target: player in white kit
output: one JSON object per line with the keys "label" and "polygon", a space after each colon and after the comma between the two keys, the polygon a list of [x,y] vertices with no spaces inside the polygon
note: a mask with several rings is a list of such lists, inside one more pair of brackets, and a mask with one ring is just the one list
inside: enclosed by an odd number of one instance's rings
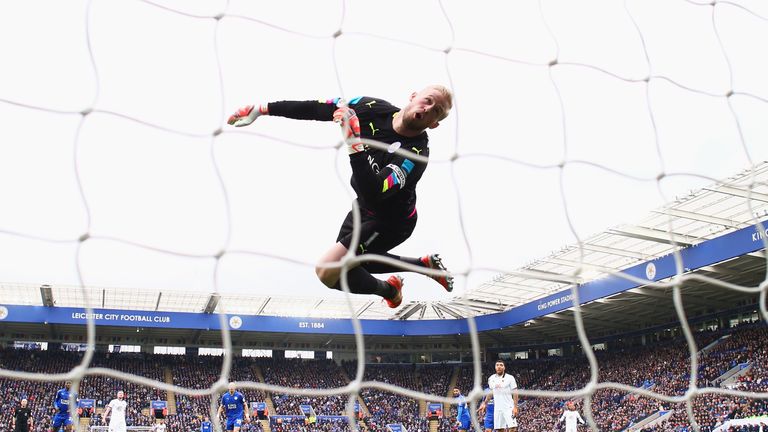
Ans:
{"label": "player in white kit", "polygon": [[117,398],[112,400],[107,406],[103,416],[105,422],[107,417],[111,412],[111,416],[109,419],[109,432],[126,432],[126,418],[125,418],[127,407],[127,403],[124,399],[124,391],[118,391]]}
{"label": "player in white kit", "polygon": [[156,424],[153,427],[153,432],[166,432],[166,426],[163,420],[158,420]]}
{"label": "player in white kit", "polygon": [[492,394],[495,406],[494,413],[494,431],[516,432],[518,425],[515,417],[518,415],[518,395],[516,391],[517,387],[515,378],[511,375],[505,373],[505,364],[503,360],[497,360],[495,367],[496,373],[490,376],[488,380],[488,385],[492,392],[487,395],[484,401],[479,409],[484,410]]}
{"label": "player in white kit", "polygon": [[575,408],[574,402],[566,402],[566,408],[558,421],[558,425],[561,422],[565,421],[565,432],[577,432],[577,428],[578,422],[585,425],[585,422],[578,412]]}

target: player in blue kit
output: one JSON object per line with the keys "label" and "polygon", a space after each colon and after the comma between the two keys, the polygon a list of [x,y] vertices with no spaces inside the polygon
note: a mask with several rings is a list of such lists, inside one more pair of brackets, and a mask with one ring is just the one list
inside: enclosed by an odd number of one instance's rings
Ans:
{"label": "player in blue kit", "polygon": [[226,412],[226,426],[225,430],[235,432],[239,432],[243,422],[249,422],[250,420],[249,414],[245,408],[247,405],[244,397],[242,393],[236,391],[235,383],[230,383],[228,387],[228,392],[223,395],[221,399],[221,404],[218,411],[218,416],[221,416],[222,413]]}
{"label": "player in blue kit", "polygon": [[457,419],[458,429],[461,431],[466,431],[470,430],[471,418],[468,405],[464,397],[461,393],[459,387],[454,387],[453,392],[453,396],[458,399],[457,408]]}
{"label": "player in blue kit", "polygon": [[[486,403],[485,407],[484,426],[485,432],[492,432],[494,429],[494,402],[492,394],[491,397]],[[485,390],[490,392],[490,389]]]}
{"label": "player in blue kit", "polygon": [[203,422],[201,422],[201,432],[212,432],[212,425],[208,417],[206,415]]}
{"label": "player in blue kit", "polygon": [[69,405],[71,381],[65,381],[65,388],[58,390],[54,398],[53,403],[56,411],[53,417],[50,431],[55,432],[63,427],[66,432],[72,432],[72,424],[73,424],[69,409]]}

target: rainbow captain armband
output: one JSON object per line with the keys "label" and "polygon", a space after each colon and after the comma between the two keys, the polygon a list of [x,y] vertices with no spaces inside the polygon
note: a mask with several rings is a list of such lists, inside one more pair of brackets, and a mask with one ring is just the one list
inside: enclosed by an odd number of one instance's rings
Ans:
{"label": "rainbow captain armband", "polygon": [[[339,106],[338,105],[341,100],[342,102],[342,98],[338,97],[330,99],[319,99],[318,102],[324,104],[330,104]],[[359,102],[362,98],[362,96],[361,96],[353,98],[349,102],[349,104],[355,104]]]}
{"label": "rainbow captain armband", "polygon": [[401,189],[405,186],[407,176],[408,176],[414,167],[414,163],[407,159],[399,166],[392,164],[387,165],[387,168],[390,168],[392,172],[383,181],[382,193],[386,192],[390,189],[399,184]]}

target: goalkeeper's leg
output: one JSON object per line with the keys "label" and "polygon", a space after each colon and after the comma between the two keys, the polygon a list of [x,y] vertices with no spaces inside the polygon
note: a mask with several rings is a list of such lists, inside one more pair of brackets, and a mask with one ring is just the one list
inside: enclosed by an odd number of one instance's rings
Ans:
{"label": "goalkeeper's leg", "polygon": [[[402,262],[431,269],[440,270],[447,272],[447,268],[445,267],[439,254],[434,254],[426,255],[420,258],[416,258],[400,256],[388,253],[381,253],[380,255]],[[386,263],[370,261],[361,265],[372,274],[383,273],[391,273],[405,270],[399,267]],[[450,292],[453,290],[454,280],[452,275],[448,273],[445,275],[426,275],[441,285],[446,291]]]}
{"label": "goalkeeper's leg", "polygon": [[[393,221],[384,221],[373,218],[365,213],[361,214],[361,232],[359,244],[355,255],[370,253],[375,254],[395,260],[399,262],[419,267],[445,271],[446,275],[427,275],[438,283],[447,291],[452,292],[454,280],[447,270],[438,254],[429,254],[419,258],[402,256],[389,253],[389,251],[409,238],[415,228],[417,220],[417,215],[415,211],[410,218]],[[392,273],[407,271],[396,265],[374,261],[367,261],[361,264],[371,274]],[[349,247],[353,227],[351,211],[347,216],[340,231],[338,241]]]}
{"label": "goalkeeper's leg", "polygon": [[[391,308],[399,306],[402,300],[401,287],[402,289],[402,279],[396,276],[392,276],[386,281],[381,280],[374,277],[363,267],[356,265],[347,271],[347,278],[350,291],[356,294],[374,294],[383,297]],[[341,269],[324,267],[324,265],[338,263],[348,250],[345,245],[340,242],[334,245],[320,260],[316,269],[316,272],[319,278],[327,287],[341,290]]]}
{"label": "goalkeeper's leg", "polygon": [[[383,254],[404,241],[409,237],[415,226],[415,220],[406,224],[394,225],[386,223],[367,214],[363,214],[360,227],[360,240],[355,252],[358,256],[367,253]],[[402,285],[402,279],[394,276],[385,281],[373,277],[366,265],[360,266],[356,265],[348,270],[347,275],[350,291],[357,294],[373,294],[378,295],[386,299],[390,307],[397,307],[403,298],[400,292]],[[340,283],[341,269],[324,267],[329,264],[337,263],[348,253],[354,230],[351,211],[347,216],[339,232],[336,244],[322,256],[315,271],[320,279],[328,288],[341,289]],[[400,269],[392,269],[393,272]]]}

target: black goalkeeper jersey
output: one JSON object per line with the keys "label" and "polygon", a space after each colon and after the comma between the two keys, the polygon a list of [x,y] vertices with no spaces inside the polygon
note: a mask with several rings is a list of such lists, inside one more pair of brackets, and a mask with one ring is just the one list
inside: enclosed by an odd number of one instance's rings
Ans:
{"label": "black goalkeeper jersey", "polygon": [[[391,218],[406,218],[414,215],[416,202],[416,185],[425,171],[427,163],[415,160],[412,155],[429,156],[428,137],[426,131],[415,137],[405,137],[395,132],[391,123],[400,109],[381,99],[366,97],[358,97],[349,101],[349,107],[353,109],[359,118],[362,138],[389,144],[386,150],[367,145],[365,151],[349,155],[352,169],[351,185],[357,194],[359,205],[376,215]],[[268,103],[269,115],[305,120],[332,121],[338,99],[314,101],[284,101]],[[406,150],[409,154],[405,155],[393,153],[398,149]]]}

